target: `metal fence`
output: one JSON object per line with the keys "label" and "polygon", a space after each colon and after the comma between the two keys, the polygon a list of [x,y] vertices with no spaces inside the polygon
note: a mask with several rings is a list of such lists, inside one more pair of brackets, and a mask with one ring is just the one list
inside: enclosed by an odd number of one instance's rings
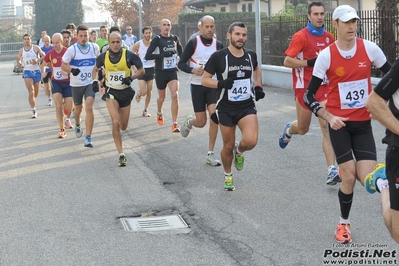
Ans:
{"label": "metal fence", "polygon": [[4,55],[5,54],[9,54],[18,52],[24,46],[23,42],[12,42],[10,43],[0,43],[0,54]]}
{"label": "metal fence", "polygon": [[[399,36],[399,21],[397,9],[375,10],[357,12],[361,19],[358,23],[357,32],[357,36],[368,40],[374,42],[379,45],[387,57],[389,62],[393,62],[399,54],[399,48],[398,44]],[[288,17],[273,17],[261,20],[261,36],[262,42],[261,46],[262,54],[262,64],[282,66],[285,56],[284,52],[288,48],[293,34],[303,28],[307,26],[307,15]],[[172,31],[179,35],[182,42],[187,41],[190,35],[198,30],[196,21],[192,23],[186,23],[184,27],[173,28]],[[243,21],[248,28],[248,39],[246,45],[248,49],[256,50],[255,41],[255,36],[260,32],[255,30],[255,25],[254,20],[247,20]],[[227,46],[228,42],[225,38],[228,27],[233,21],[215,21],[217,38],[222,41]],[[332,25],[332,14],[327,12],[325,23],[326,29],[336,37],[336,32]],[[380,71],[373,68],[373,76],[381,76]]]}
{"label": "metal fence", "polygon": [[[387,57],[389,62],[393,62],[399,54],[399,47],[398,43],[399,37],[399,21],[397,9],[375,10],[357,12],[361,19],[358,23],[357,31],[357,35],[362,38],[372,41],[379,45]],[[287,17],[278,17],[262,18],[261,25],[261,34],[262,42],[261,46],[262,54],[262,64],[282,66],[285,57],[284,52],[288,47],[293,34],[307,25],[307,15]],[[198,30],[196,21],[183,24],[185,26],[173,25],[172,33],[178,35],[184,47],[190,35]],[[256,36],[260,32],[255,29],[255,24],[253,19],[246,19],[242,20],[246,25],[248,29],[248,39],[246,44],[246,48],[256,50],[255,40]],[[228,41],[225,37],[229,26],[234,20],[215,21],[217,38],[227,47]],[[13,43],[0,43],[0,54],[19,52],[17,51],[24,46],[22,42],[17,42]],[[334,35],[336,35],[335,29],[332,26],[332,13],[327,13],[325,23],[326,29]],[[373,76],[380,76],[379,70],[373,69]],[[159,33],[158,27],[153,27],[154,35]],[[138,35],[138,28],[133,31]]]}

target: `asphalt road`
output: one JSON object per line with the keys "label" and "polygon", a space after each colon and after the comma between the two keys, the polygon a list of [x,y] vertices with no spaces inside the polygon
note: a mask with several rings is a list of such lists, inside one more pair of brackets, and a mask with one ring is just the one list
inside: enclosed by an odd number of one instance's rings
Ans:
{"label": "asphalt road", "polygon": [[[0,251],[0,265],[234,265],[299,266],[328,265],[330,259],[342,259],[346,264],[379,265],[367,262],[360,263],[359,259],[382,259],[368,256],[364,258],[346,255],[342,252],[368,250],[396,251],[398,246],[391,239],[382,219],[379,194],[369,195],[361,185],[357,184],[351,213],[353,245],[345,247],[335,244],[334,232],[339,216],[337,194],[338,186],[325,186],[327,170],[321,148],[321,133],[315,118],[308,134],[295,137],[284,151],[278,147],[278,138],[285,124],[296,117],[292,91],[284,89],[266,88],[266,98],[257,104],[260,129],[258,146],[245,154],[245,168],[240,173],[234,170],[236,190],[231,192],[223,191],[223,168],[205,165],[208,134],[207,126],[201,129],[194,128],[187,138],[171,132],[170,97],[164,104],[165,126],[159,126],[155,119],[156,88],[149,110],[153,116],[149,118],[140,117],[144,101],[138,104],[133,100],[128,130],[123,135],[124,150],[129,161],[126,168],[117,168],[117,154],[111,134],[110,119],[104,102],[97,98],[95,105],[95,124],[92,136],[94,149],[83,147],[84,138],[77,139],[71,129],[65,139],[59,139],[54,106],[49,107],[42,89],[37,99],[38,119],[32,119],[27,99],[27,93],[21,75],[12,74],[12,61],[0,63],[1,96],[0,101]],[[155,232],[126,232],[118,218],[149,213],[159,215],[180,214],[189,225],[191,230],[175,230]],[[192,112],[186,74],[180,73],[180,107],[179,122],[183,123],[184,117]],[[381,142],[384,130],[378,123],[374,122],[379,161],[384,161],[385,146]],[[219,134],[215,151],[219,154],[222,140]],[[396,255],[390,253],[384,260],[396,259]]]}

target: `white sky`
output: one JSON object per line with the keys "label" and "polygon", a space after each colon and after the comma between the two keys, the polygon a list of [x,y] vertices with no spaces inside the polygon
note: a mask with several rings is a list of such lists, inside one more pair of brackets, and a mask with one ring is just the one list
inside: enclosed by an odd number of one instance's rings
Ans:
{"label": "white sky", "polygon": [[83,22],[102,22],[107,21],[111,22],[112,20],[111,16],[109,12],[101,11],[95,0],[83,0],[82,2],[83,6],[87,6],[91,7],[92,10],[90,11],[86,11],[85,9],[85,18],[84,16],[85,21]]}

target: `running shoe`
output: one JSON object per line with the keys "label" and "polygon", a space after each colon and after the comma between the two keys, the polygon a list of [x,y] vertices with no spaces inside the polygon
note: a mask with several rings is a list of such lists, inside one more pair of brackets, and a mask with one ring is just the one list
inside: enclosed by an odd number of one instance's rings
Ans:
{"label": "running shoe", "polygon": [[164,120],[162,112],[161,114],[157,113],[157,121],[159,125],[163,125],[164,124]]}
{"label": "running shoe", "polygon": [[69,118],[66,118],[64,122],[65,128],[70,129],[74,128],[73,127],[71,123]]}
{"label": "running shoe", "polygon": [[175,133],[179,133],[180,131],[180,129],[177,123],[173,123],[172,126],[172,132]]}
{"label": "running shoe", "polygon": [[192,125],[189,124],[189,119],[190,121],[193,117],[193,115],[188,115],[185,120],[183,126],[181,130],[181,134],[183,137],[187,137],[189,133],[192,128]]}
{"label": "running shoe", "polygon": [[279,139],[279,144],[280,148],[284,149],[288,144],[291,138],[291,137],[288,136],[287,133],[291,125],[291,123],[287,123]]}
{"label": "running shoe", "polygon": [[30,117],[34,118],[37,118],[37,112],[34,108],[32,111],[32,116]]}
{"label": "running shoe", "polygon": [[351,233],[351,229],[350,224],[338,224],[335,233],[335,237],[337,241],[338,242],[342,244],[350,243],[352,242]]}
{"label": "running shoe", "polygon": [[64,138],[68,135],[67,134],[65,130],[60,130],[59,135],[58,133],[58,138]]}
{"label": "running shoe", "polygon": [[78,138],[82,137],[83,133],[83,130],[80,125],[78,127],[76,124],[75,133],[76,137]]}
{"label": "running shoe", "polygon": [[214,166],[220,166],[221,164],[221,163],[216,157],[214,153],[212,152],[213,153],[209,153],[206,158],[207,160],[206,159],[206,164]]}
{"label": "running shoe", "polygon": [[229,191],[233,191],[235,190],[234,183],[234,178],[232,174],[227,174],[229,175],[225,175],[224,185],[224,189],[228,190]]}
{"label": "running shoe", "polygon": [[145,117],[151,117],[151,113],[150,115],[147,110],[143,110],[142,116]]}
{"label": "running shoe", "polygon": [[52,101],[50,97],[48,100],[48,106],[52,106]]}
{"label": "running shoe", "polygon": [[71,111],[71,116],[69,117],[74,118],[75,117],[74,114],[74,110]]}
{"label": "running shoe", "polygon": [[138,104],[141,100],[140,90],[138,90],[135,98]]}
{"label": "running shoe", "polygon": [[334,185],[338,183],[339,182],[341,182],[341,180],[338,170],[334,167],[333,167],[327,177],[327,179],[326,184],[329,185]]}
{"label": "running shoe", "polygon": [[373,171],[367,175],[366,176],[364,181],[364,185],[366,189],[366,191],[372,194],[378,191],[377,182],[377,180],[378,178],[387,179],[386,174],[386,170],[385,165],[384,163],[380,163],[376,165]]}
{"label": "running shoe", "polygon": [[86,136],[86,140],[85,141],[84,146],[87,147],[93,148],[92,141],[90,136]]}
{"label": "running shoe", "polygon": [[123,167],[126,166],[127,162],[127,158],[126,158],[125,154],[121,153],[119,156],[118,165],[119,167]]}
{"label": "running shoe", "polygon": [[235,168],[239,171],[241,171],[243,169],[244,165],[244,158],[243,154],[237,154],[237,149],[239,144],[236,140],[235,145],[233,152],[234,154],[234,158]]}

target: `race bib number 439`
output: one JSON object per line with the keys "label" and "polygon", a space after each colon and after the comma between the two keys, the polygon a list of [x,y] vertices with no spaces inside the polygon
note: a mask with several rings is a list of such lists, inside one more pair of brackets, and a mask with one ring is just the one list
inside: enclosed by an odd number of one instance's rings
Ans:
{"label": "race bib number 439", "polygon": [[360,108],[365,107],[366,101],[368,97],[368,78],[360,80],[346,82],[342,82],[338,83],[339,94],[341,103],[341,109],[347,109]]}

